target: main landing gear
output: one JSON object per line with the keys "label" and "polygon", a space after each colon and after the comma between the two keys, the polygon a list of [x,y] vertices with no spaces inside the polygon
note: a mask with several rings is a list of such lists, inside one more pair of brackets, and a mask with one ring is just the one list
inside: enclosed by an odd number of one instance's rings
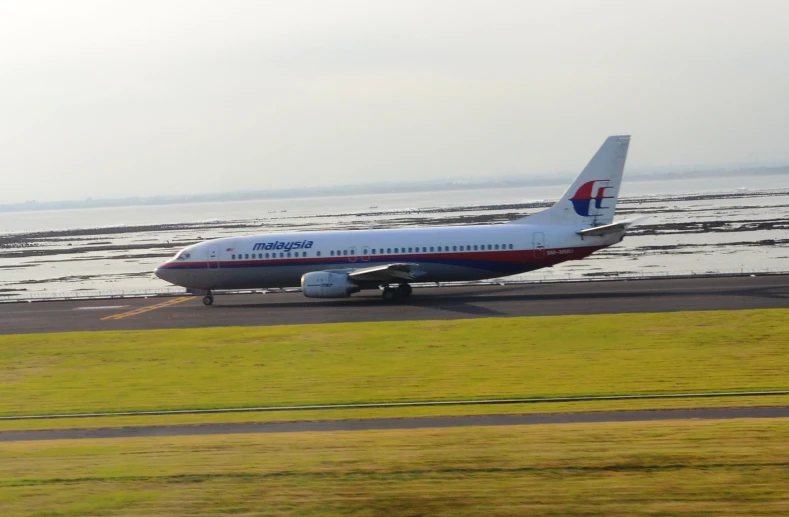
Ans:
{"label": "main landing gear", "polygon": [[213,304],[214,299],[212,294],[210,290],[209,290],[202,300],[204,305],[209,306]]}
{"label": "main landing gear", "polygon": [[382,287],[382,299],[388,302],[405,299],[409,297],[412,293],[412,287],[407,283],[401,283],[395,289],[387,285]]}

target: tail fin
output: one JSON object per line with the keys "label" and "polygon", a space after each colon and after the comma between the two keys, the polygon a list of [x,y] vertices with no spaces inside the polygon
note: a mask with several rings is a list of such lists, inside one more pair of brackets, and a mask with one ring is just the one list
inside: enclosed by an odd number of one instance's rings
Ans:
{"label": "tail fin", "polygon": [[630,136],[609,136],[572,185],[555,205],[545,210],[517,220],[512,223],[529,224],[567,224],[599,226],[612,223],[618,198]]}

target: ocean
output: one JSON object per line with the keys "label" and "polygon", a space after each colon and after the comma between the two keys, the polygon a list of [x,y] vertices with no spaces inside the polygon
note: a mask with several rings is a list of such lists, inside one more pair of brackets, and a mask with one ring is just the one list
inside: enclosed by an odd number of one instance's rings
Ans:
{"label": "ocean", "polygon": [[[151,274],[156,266],[184,246],[203,239],[270,232],[504,222],[535,211],[561,197],[567,185],[525,188],[459,189],[440,192],[405,193],[108,208],[3,213],[0,229],[0,296],[11,298],[74,291],[88,292],[157,289],[169,286]],[[768,271],[789,270],[789,175],[775,175],[655,181],[627,181],[621,186],[618,217],[647,216],[619,245],[603,250],[586,259],[523,275],[519,279],[549,279],[610,277],[622,275],[700,273],[715,271]]]}

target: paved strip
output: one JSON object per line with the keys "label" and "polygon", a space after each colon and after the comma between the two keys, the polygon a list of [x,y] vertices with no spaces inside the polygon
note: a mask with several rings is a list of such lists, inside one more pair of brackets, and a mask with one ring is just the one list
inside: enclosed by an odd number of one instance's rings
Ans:
{"label": "paved strip", "polygon": [[[347,299],[333,300],[307,299],[300,293],[235,295],[217,296],[211,308],[198,303],[180,303],[118,319],[99,320],[93,311],[74,311],[75,306],[106,305],[107,301],[71,301],[0,304],[0,334],[97,330],[140,330],[147,329],[277,325],[337,322],[440,320],[490,317],[658,312],[776,308],[789,308],[789,274],[747,277],[727,277],[569,283],[447,287],[417,289],[409,302],[394,304],[384,303],[376,292],[365,291]],[[151,299],[123,299],[134,310],[145,307]]]}
{"label": "paved strip", "polygon": [[694,419],[717,420],[752,418],[789,418],[789,407],[771,407],[767,408],[726,408],[671,410],[532,414],[516,415],[490,415],[443,417],[395,418],[292,422],[150,426],[110,428],[24,431],[10,431],[0,432],[0,442],[78,439],[150,437],[237,434],[386,430],[524,425],[626,422],[645,422]]}
{"label": "paved strip", "polygon": [[751,392],[688,393],[674,394],[593,396],[583,397],[521,398],[511,399],[432,401],[319,405],[279,406],[236,408],[227,408],[120,412],[25,415],[0,416],[0,421],[65,419],[70,418],[97,418],[131,416],[154,416],[237,413],[319,410],[399,408],[406,407],[456,406],[522,404],[576,402],[637,400],[707,398],[751,397],[789,395],[789,391],[756,391]]}
{"label": "paved strip", "polygon": [[77,307],[73,310],[115,310],[125,308],[129,305],[114,305],[112,306],[93,306]]}
{"label": "paved strip", "polygon": [[194,297],[186,296],[167,300],[154,305],[146,306],[138,308],[122,313],[112,315],[101,318],[102,321],[109,320],[118,320],[142,314],[151,311],[171,306],[191,300]]}

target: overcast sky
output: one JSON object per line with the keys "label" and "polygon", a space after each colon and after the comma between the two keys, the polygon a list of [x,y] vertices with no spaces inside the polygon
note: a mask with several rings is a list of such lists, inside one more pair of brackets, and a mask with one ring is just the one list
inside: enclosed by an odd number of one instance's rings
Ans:
{"label": "overcast sky", "polygon": [[628,168],[789,163],[789,0],[579,0],[575,1],[479,0],[314,1],[80,0],[0,1],[0,202],[190,193],[403,180],[544,175],[580,170],[608,134],[633,134]]}

